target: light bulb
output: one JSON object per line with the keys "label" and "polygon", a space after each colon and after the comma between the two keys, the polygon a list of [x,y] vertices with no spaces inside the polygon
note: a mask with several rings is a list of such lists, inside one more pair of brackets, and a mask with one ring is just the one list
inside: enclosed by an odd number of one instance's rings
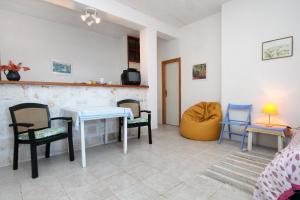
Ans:
{"label": "light bulb", "polygon": [[96,13],[92,15],[92,17],[95,21],[98,25],[99,24],[101,20],[99,17],[97,17]]}
{"label": "light bulb", "polygon": [[96,21],[97,24],[99,24],[101,20],[98,16],[95,21]]}
{"label": "light bulb", "polygon": [[83,15],[81,15],[81,19],[85,22],[88,17],[90,17],[90,15],[91,14],[87,13]]}
{"label": "light bulb", "polygon": [[83,20],[88,26],[92,26],[94,23],[98,24],[102,21],[101,20],[97,15],[97,13],[96,9],[92,8],[86,8],[85,11],[85,13],[81,15],[82,22]]}
{"label": "light bulb", "polygon": [[92,20],[91,20],[87,22],[87,25],[90,26],[95,22]]}

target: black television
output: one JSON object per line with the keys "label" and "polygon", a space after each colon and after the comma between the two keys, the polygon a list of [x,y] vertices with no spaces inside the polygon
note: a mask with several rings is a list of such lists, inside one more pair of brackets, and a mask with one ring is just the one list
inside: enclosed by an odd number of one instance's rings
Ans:
{"label": "black television", "polygon": [[121,79],[122,85],[140,85],[141,81],[141,76],[139,71],[135,69],[129,68],[127,70],[123,70],[123,72],[121,76]]}

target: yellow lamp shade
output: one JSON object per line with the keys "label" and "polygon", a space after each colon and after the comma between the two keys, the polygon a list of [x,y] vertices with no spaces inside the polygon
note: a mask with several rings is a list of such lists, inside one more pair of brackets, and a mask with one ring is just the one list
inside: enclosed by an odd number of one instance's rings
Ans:
{"label": "yellow lamp shade", "polygon": [[272,103],[268,103],[264,105],[263,109],[263,113],[273,115],[279,114],[278,113],[277,105],[276,105]]}

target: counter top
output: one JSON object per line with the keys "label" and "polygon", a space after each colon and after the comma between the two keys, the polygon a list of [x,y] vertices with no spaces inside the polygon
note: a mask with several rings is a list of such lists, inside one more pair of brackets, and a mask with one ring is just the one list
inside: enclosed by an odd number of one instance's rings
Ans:
{"label": "counter top", "polygon": [[75,86],[94,87],[101,87],[120,88],[149,88],[149,86],[143,85],[126,85],[108,84],[93,84],[79,83],[75,83],[57,82],[46,82],[28,81],[13,81],[1,80],[0,83],[0,85],[8,84],[13,85],[26,85],[45,86]]}

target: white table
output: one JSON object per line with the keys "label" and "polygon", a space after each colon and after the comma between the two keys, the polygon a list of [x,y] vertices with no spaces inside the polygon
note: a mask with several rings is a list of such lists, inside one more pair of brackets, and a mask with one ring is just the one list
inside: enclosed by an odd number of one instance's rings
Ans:
{"label": "white table", "polygon": [[[86,167],[86,159],[85,136],[85,121],[95,120],[102,119],[116,118],[123,117],[124,122],[123,125],[124,130],[123,149],[124,154],[128,153],[127,152],[127,118],[133,119],[133,114],[131,110],[132,109],[127,108],[115,107],[67,107],[69,108],[64,108],[62,109],[63,115],[68,117],[72,117],[75,124],[75,129],[79,129],[80,127],[81,139],[81,151],[82,167]],[[105,144],[107,141],[107,135],[105,132]]]}
{"label": "white table", "polygon": [[285,127],[275,127],[277,126],[270,127],[263,125],[257,124],[253,124],[255,125],[250,125],[247,127],[248,135],[248,151],[252,151],[252,145],[253,133],[263,134],[272,135],[277,137],[278,147],[278,151],[281,151],[283,148],[283,143],[284,131]]}

